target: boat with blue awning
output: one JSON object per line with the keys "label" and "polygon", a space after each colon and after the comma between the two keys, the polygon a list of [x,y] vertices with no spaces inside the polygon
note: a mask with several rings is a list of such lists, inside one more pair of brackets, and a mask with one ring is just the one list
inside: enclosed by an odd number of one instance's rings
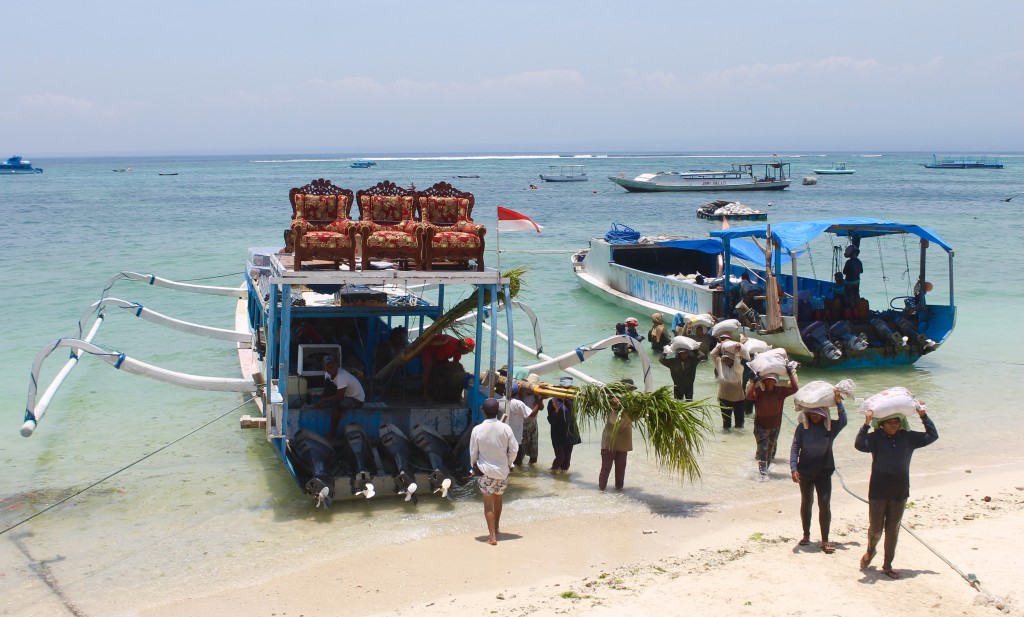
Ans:
{"label": "boat with blue awning", "polygon": [[[620,232],[591,240],[590,247],[572,255],[572,265],[582,287],[630,310],[675,316],[675,324],[740,318],[748,335],[785,349],[790,355],[815,366],[848,368],[908,364],[939,348],[954,329],[956,312],[953,295],[953,250],[937,233],[924,227],[864,217],[845,218],[741,227],[711,232],[711,238],[625,237]],[[842,255],[879,242],[880,264],[871,263],[872,279],[859,282],[856,297],[849,295],[847,283],[837,284],[835,275],[843,270]],[[884,276],[885,262],[898,262],[901,269],[917,269],[916,281],[901,293],[890,293]],[[936,245],[948,255],[948,271],[941,282],[926,275],[927,249]],[[832,264],[828,278],[818,276],[813,255],[819,253],[818,263]],[[940,286],[948,287],[948,305],[937,298]],[[811,267],[811,277],[800,273],[797,262],[805,262]],[[918,250],[910,250],[907,240],[917,238]],[[872,307],[880,294],[885,302]],[[746,294],[743,284],[756,291]],[[745,271],[751,282],[741,280]]]}
{"label": "boat with blue awning", "polygon": [[969,156],[945,157],[940,160],[934,154],[932,162],[922,165],[928,169],[1002,169],[1004,166],[999,160],[993,157],[981,156]]}

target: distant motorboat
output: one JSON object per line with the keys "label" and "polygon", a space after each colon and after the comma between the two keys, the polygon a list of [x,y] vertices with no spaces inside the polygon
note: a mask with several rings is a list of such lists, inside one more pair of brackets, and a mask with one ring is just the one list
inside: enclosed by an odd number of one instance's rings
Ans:
{"label": "distant motorboat", "polygon": [[732,164],[732,169],[722,171],[700,170],[692,170],[688,172],[667,172],[645,173],[631,179],[622,174],[618,176],[609,176],[610,180],[631,192],[705,191],[764,190],[782,190],[790,186],[791,182],[789,170],[790,164],[777,161],[762,163],[748,163]]}
{"label": "distant motorboat", "polygon": [[946,157],[939,161],[934,154],[933,159],[931,163],[922,165],[929,169],[1002,169],[1004,166],[999,160],[993,157],[981,156],[968,157],[964,156],[956,157]]}
{"label": "distant motorboat", "polygon": [[179,175],[178,172],[158,172],[158,175],[163,176],[175,176]]}
{"label": "distant motorboat", "polygon": [[838,161],[832,163],[831,167],[824,169],[814,169],[813,172],[819,175],[845,175],[854,174],[856,170],[849,169],[846,167],[847,163]]}
{"label": "distant motorboat", "polygon": [[369,168],[377,165],[376,162],[368,160],[359,160],[351,163],[350,166],[352,168]]}
{"label": "distant motorboat", "polygon": [[540,178],[544,181],[549,182],[572,182],[587,181],[589,178],[586,173],[583,165],[550,165],[548,174],[540,174]]}
{"label": "distant motorboat", "polygon": [[4,162],[0,164],[0,174],[26,174],[43,173],[43,168],[32,168],[31,161],[23,160],[21,156],[16,155],[9,158]]}
{"label": "distant motorboat", "polygon": [[114,169],[111,171],[116,172],[131,172],[132,170],[132,168],[121,168],[119,169]]}

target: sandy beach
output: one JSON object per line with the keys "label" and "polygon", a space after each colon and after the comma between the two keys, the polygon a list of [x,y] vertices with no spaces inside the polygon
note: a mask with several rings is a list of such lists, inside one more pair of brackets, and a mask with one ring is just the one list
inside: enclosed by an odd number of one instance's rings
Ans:
{"label": "sandy beach", "polygon": [[[857,566],[866,542],[867,507],[834,479],[832,539],[838,548],[831,556],[820,551],[816,517],[812,524],[811,545],[799,546],[799,492],[794,484],[791,498],[754,503],[726,510],[695,506],[693,514],[673,517],[631,514],[622,517],[592,516],[519,525],[515,508],[505,508],[499,546],[487,546],[481,514],[479,534],[432,538],[379,548],[354,558],[330,559],[302,571],[282,576],[253,574],[264,581],[246,588],[216,589],[216,583],[203,594],[138,612],[149,617],[196,615],[249,616],[393,615],[671,615],[704,612],[726,615],[965,615],[1024,614],[1024,557],[1019,533],[1024,526],[1024,464],[1018,462],[981,469],[964,469],[914,477],[904,523],[932,549],[903,529],[893,567],[903,575],[894,581],[880,574],[881,554],[866,571]],[[942,558],[982,582],[977,591]],[[867,493],[862,482],[848,486],[856,495]],[[610,491],[608,500],[624,498]]]}

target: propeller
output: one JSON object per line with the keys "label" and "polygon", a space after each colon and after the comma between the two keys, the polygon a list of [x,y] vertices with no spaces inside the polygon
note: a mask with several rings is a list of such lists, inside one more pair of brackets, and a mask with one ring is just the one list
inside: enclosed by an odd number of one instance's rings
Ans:
{"label": "propeller", "polygon": [[413,482],[408,485],[405,490],[400,492],[400,494],[405,494],[405,501],[412,501],[414,504],[418,502],[418,500],[415,495],[416,490],[418,489],[418,485]]}
{"label": "propeller", "polygon": [[375,494],[375,490],[373,484],[369,483],[364,485],[364,489],[356,492],[355,495],[363,495],[367,499],[372,498]]}
{"label": "propeller", "polygon": [[326,510],[330,507],[330,503],[329,496],[330,491],[329,487],[325,486],[319,491],[320,492],[316,495],[317,501],[316,507],[318,508],[323,504]]}
{"label": "propeller", "polygon": [[440,487],[435,490],[434,493],[441,493],[442,498],[446,498],[448,491],[451,487],[452,481],[450,478],[445,478],[441,483]]}

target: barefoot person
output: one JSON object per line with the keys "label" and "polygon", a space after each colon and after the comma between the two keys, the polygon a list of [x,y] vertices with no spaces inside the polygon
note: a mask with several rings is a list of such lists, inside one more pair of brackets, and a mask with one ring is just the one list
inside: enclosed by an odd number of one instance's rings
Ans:
{"label": "barefoot person", "polygon": [[838,420],[832,423],[827,408],[811,408],[803,409],[794,435],[790,456],[791,478],[800,485],[801,499],[800,511],[803,534],[800,545],[809,545],[810,535],[811,515],[815,494],[817,495],[822,551],[829,555],[835,552],[835,546],[829,539],[831,516],[830,506],[831,488],[831,478],[835,470],[833,443],[837,435],[847,424],[847,417],[840,392],[835,389],[835,400],[838,411]]}
{"label": "barefoot person", "polygon": [[917,400],[917,412],[925,428],[925,432],[911,431],[905,428],[906,418],[899,414],[882,419],[874,431],[867,432],[875,413],[869,407],[865,414],[865,422],[855,439],[856,450],[872,453],[872,463],[868,494],[869,506],[869,522],[867,550],[860,560],[860,568],[867,568],[875,555],[877,545],[884,531],[884,556],[882,572],[891,578],[898,578],[899,574],[892,567],[901,521],[909,495],[909,478],[911,458],[915,449],[927,446],[938,439],[937,429],[926,413],[926,406]]}
{"label": "barefoot person", "polygon": [[485,421],[473,428],[470,439],[470,461],[474,474],[478,476],[478,483],[483,497],[485,518],[488,529],[488,543],[496,546],[502,508],[503,494],[508,485],[508,477],[518,451],[518,445],[509,426],[499,421],[497,417],[499,409],[498,401],[490,397],[482,405]]}
{"label": "barefoot person", "polygon": [[746,398],[754,402],[754,434],[756,442],[755,457],[758,463],[760,479],[766,481],[769,477],[769,469],[776,453],[778,437],[781,431],[781,424],[783,415],[784,399],[796,393],[799,387],[794,363],[790,363],[786,366],[789,382],[787,386],[777,385],[777,377],[769,374],[762,377],[754,375],[747,387]]}

